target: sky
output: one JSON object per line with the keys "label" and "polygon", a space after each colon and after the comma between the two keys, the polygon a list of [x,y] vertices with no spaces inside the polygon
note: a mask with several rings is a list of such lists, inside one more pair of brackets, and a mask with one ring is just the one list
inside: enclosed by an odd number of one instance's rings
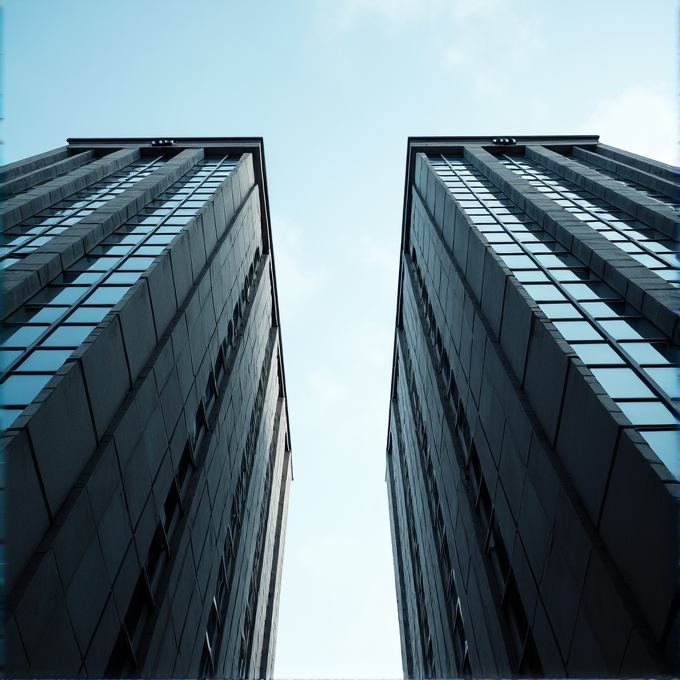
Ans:
{"label": "sky", "polygon": [[407,137],[433,135],[599,134],[603,142],[671,163],[677,162],[677,0],[257,0],[4,0],[2,162],[7,163],[63,145],[68,137],[262,136],[264,140],[288,395],[294,475],[288,517],[275,670],[276,678],[398,678],[402,674],[385,475],[385,458]]}

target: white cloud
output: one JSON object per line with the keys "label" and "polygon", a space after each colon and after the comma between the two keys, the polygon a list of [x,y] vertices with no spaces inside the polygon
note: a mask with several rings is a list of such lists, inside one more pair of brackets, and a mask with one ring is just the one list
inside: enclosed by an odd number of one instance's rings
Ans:
{"label": "white cloud", "polygon": [[601,142],[643,155],[669,164],[678,163],[677,144],[677,119],[675,99],[670,87],[664,84],[655,84],[646,86],[632,86],[616,94],[603,98],[594,108],[588,117],[578,128],[579,132],[590,134],[599,134]]}

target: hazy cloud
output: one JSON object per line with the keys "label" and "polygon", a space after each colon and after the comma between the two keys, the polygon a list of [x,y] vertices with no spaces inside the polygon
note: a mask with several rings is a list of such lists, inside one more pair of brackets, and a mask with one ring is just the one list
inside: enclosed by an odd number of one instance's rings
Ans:
{"label": "hazy cloud", "polygon": [[583,133],[601,135],[601,142],[615,146],[671,164],[678,162],[676,133],[677,117],[675,97],[670,88],[664,84],[645,86],[633,86],[613,95],[603,98],[584,122],[577,129]]}

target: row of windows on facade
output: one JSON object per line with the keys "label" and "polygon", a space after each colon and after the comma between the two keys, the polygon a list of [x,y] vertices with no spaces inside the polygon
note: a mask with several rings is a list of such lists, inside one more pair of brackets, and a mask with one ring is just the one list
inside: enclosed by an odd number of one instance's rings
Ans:
{"label": "row of windows on facade", "polygon": [[[249,427],[231,507],[230,519],[222,555],[220,557],[220,573],[206,628],[199,673],[200,677],[212,675],[218,672],[216,665],[224,632],[229,595],[235,571],[236,559],[246,504],[249,493],[264,405],[274,345],[271,339],[267,347],[249,423]],[[273,477],[273,469],[276,453],[276,442],[273,436],[265,477],[263,501],[261,508],[254,552],[249,591],[242,628],[239,634],[239,647],[238,670],[241,678],[247,675],[247,664],[252,652],[254,631],[253,622],[259,594],[259,575],[262,569],[263,547],[266,536],[266,528]],[[279,397],[284,393],[279,372]]]}
{"label": "row of windows on facade", "polygon": [[[226,335],[220,346],[214,367],[210,369],[206,385],[181,457],[160,512],[159,521],[121,626],[120,632],[108,663],[107,676],[118,677],[133,677],[143,666],[155,620],[154,615],[157,601],[161,602],[164,598],[172,555],[176,553],[182,533],[181,517],[185,515],[193,499],[193,494],[189,498],[189,484],[192,474],[203,462],[205,451],[199,452],[213,413],[219,411],[218,390],[225,385],[229,366],[233,363],[234,356],[230,357],[231,350],[237,348],[237,337],[233,337],[227,346]],[[220,591],[219,577],[217,599],[223,622],[226,604],[224,588]],[[229,555],[235,555],[235,547],[231,524],[227,538],[232,549]],[[225,573],[224,558],[221,559],[220,576]],[[253,417],[262,409],[256,402],[253,412]],[[259,247],[253,262],[260,262]],[[231,568],[230,579],[233,575],[233,560],[227,562]],[[250,286],[247,275],[243,287]],[[208,627],[214,615],[211,608]],[[239,495],[239,503],[243,503],[244,497]],[[237,517],[242,517],[242,508]],[[246,447],[253,444],[248,440]],[[237,484],[236,496],[240,488]]]}
{"label": "row of windows on facade", "polygon": [[[406,367],[407,393],[414,426],[408,431],[415,431],[421,474],[426,486],[425,493],[439,560],[441,582],[444,586],[446,609],[449,627],[453,637],[456,674],[462,677],[472,676],[467,638],[465,632],[460,599],[456,582],[456,575],[451,563],[448,540],[436,477],[431,457],[410,355],[404,363]],[[425,606],[417,536],[414,523],[410,478],[401,436],[399,436],[401,469],[405,489],[407,525],[410,543],[414,545],[413,555],[419,619],[423,638],[421,642],[425,651],[425,677],[436,677],[437,671],[433,658],[433,652]],[[396,356],[396,383],[398,388],[399,378],[400,354]],[[388,442],[388,454],[392,454],[392,437],[391,432]]]}
{"label": "row of windows on facade", "polygon": [[[436,364],[433,369],[440,387],[444,393],[449,425],[458,436],[464,450],[465,458],[462,467],[468,471],[471,484],[469,491],[472,509],[482,519],[484,532],[483,547],[492,591],[505,615],[514,645],[517,672],[521,674],[527,673],[533,676],[541,676],[541,666],[531,629],[519,593],[501,533],[493,502],[482,474],[474,440],[447,351],[442,344],[441,337],[429,299],[428,292],[418,265],[415,249],[413,248],[409,270],[414,282],[418,284],[419,297],[422,332],[435,358]],[[406,361],[407,378],[416,416],[416,431],[422,441],[421,450],[424,454],[423,468],[425,477],[432,476],[432,486],[436,488],[432,462],[410,357]],[[433,521],[433,526],[443,525],[443,516],[438,522]],[[438,499],[439,494],[430,489],[432,496]]]}
{"label": "row of windows on facade", "polygon": [[448,188],[454,182],[461,181],[468,195],[473,195],[480,208],[470,208],[454,193],[454,199],[490,248],[496,253],[598,381],[669,469],[677,475],[676,448],[676,408],[672,398],[676,391],[676,368],[673,364],[675,348],[666,336],[574,256],[511,202],[469,163],[459,158],[444,157],[429,160]]}
{"label": "row of windows on facade", "polygon": [[677,267],[678,244],[666,235],[643,224],[630,215],[548,170],[524,157],[504,156],[500,162],[541,192],[544,198],[548,198],[609,240],[617,247],[651,270],[667,270],[655,272],[674,285],[680,285],[680,272]]}
{"label": "row of windows on facade", "polygon": [[0,249],[0,267],[4,268],[15,264],[41,246],[46,244],[56,236],[65,232],[111,200],[117,197],[166,163],[162,156],[151,159],[138,160],[98,182],[68,197],[24,220],[20,223],[4,231],[3,245]]}
{"label": "row of windows on facade", "polygon": [[[226,157],[202,161],[184,177],[92,250],[78,260],[6,319],[0,335],[0,368],[4,374],[1,387],[3,404],[1,427],[8,428],[72,354],[158,257],[170,247],[173,241],[224,182],[238,161]],[[185,207],[202,188],[205,194],[195,207]]]}
{"label": "row of windows on facade", "polygon": [[674,183],[669,183],[668,191],[664,193],[644,185],[623,174],[622,169],[625,173],[625,168],[618,169],[612,170],[602,167],[607,163],[608,159],[602,157],[594,151],[590,151],[573,146],[571,154],[566,154],[572,162],[578,163],[580,165],[595,170],[599,173],[616,180],[618,182],[624,186],[631,188],[645,195],[650,197],[677,212],[680,211],[680,207],[675,204],[675,199],[677,194],[677,190]]}

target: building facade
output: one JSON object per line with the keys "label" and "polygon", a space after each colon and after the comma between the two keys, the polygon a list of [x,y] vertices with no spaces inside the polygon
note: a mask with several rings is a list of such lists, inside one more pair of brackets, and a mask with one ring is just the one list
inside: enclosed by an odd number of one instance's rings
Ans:
{"label": "building facade", "polygon": [[677,171],[666,165],[598,143],[598,137],[529,137],[521,138],[410,138],[408,147],[387,459],[387,477],[404,674],[408,677],[515,676],[588,677],[663,676],[677,670],[678,548],[677,523],[678,497],[676,349],[678,340]]}
{"label": "building facade", "polygon": [[2,168],[2,205],[4,305],[1,351],[4,445],[7,487],[6,643],[8,675],[28,677],[197,677],[214,675],[263,678],[272,676],[287,507],[292,468],[284,371],[262,139],[71,139],[66,147]]}

